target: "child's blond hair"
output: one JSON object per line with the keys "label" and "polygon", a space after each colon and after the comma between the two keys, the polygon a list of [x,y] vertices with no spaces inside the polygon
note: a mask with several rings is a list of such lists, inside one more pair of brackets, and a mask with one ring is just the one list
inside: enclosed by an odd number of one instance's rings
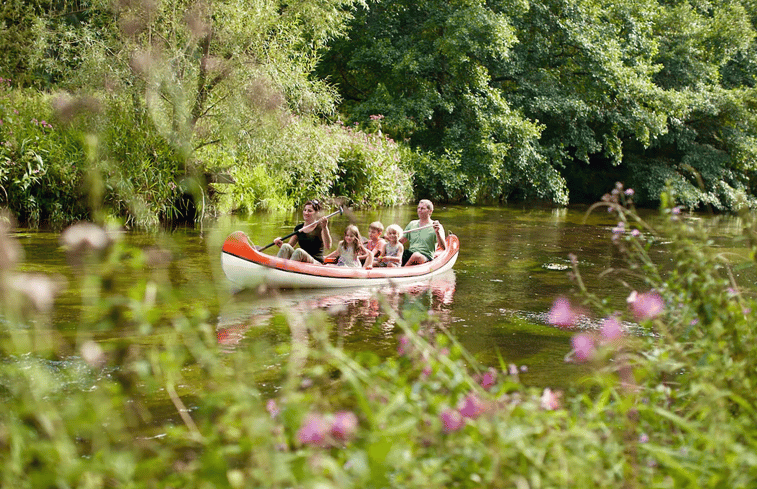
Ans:
{"label": "child's blond hair", "polygon": [[398,240],[402,238],[404,233],[403,229],[397,224],[392,224],[386,229],[387,234],[390,230],[394,230],[397,232]]}

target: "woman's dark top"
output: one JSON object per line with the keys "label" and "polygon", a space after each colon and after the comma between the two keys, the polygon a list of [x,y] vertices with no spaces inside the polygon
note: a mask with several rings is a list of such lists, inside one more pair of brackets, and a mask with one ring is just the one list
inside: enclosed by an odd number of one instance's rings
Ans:
{"label": "woman's dark top", "polygon": [[323,257],[324,245],[321,235],[322,228],[320,223],[316,228],[316,229],[309,233],[303,233],[299,231],[304,225],[304,223],[300,223],[294,228],[298,241],[299,246],[317,261],[323,263],[324,259]]}

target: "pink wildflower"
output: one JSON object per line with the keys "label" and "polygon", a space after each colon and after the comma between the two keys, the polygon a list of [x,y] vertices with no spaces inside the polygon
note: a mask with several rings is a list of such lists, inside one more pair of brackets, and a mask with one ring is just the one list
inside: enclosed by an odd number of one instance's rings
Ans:
{"label": "pink wildflower", "polygon": [[445,433],[450,433],[459,430],[464,424],[464,420],[462,416],[458,411],[448,408],[441,412],[440,417],[443,424],[443,429]]}
{"label": "pink wildflower", "polygon": [[580,362],[584,362],[590,360],[594,355],[596,351],[595,349],[594,340],[589,334],[578,334],[573,337],[571,341],[576,360]]}
{"label": "pink wildflower", "polygon": [[311,414],[306,417],[304,422],[297,435],[301,444],[321,445],[324,443],[326,435],[329,430],[329,428],[326,422],[322,416],[318,414]]}
{"label": "pink wildflower", "polygon": [[430,377],[433,371],[432,367],[428,365],[424,366],[424,367],[422,371],[422,375],[427,378]]}
{"label": "pink wildflower", "polygon": [[618,222],[617,226],[612,229],[613,234],[621,234],[625,233],[626,229],[625,228],[625,224],[623,221],[619,221],[621,222]]}
{"label": "pink wildflower", "polygon": [[486,390],[488,390],[496,384],[497,373],[493,369],[489,369],[489,370],[481,375],[480,381],[480,385]]}
{"label": "pink wildflower", "polygon": [[633,196],[635,192],[632,188],[629,188],[624,191],[624,192],[626,196]]}
{"label": "pink wildflower", "polygon": [[620,324],[616,318],[611,317],[602,321],[600,329],[600,335],[604,340],[609,341],[613,341],[619,339],[623,336],[623,331]]}
{"label": "pink wildflower", "polygon": [[554,302],[549,314],[548,323],[560,327],[570,327],[574,325],[577,317],[577,315],[571,307],[569,300],[563,297],[558,297]]}
{"label": "pink wildflower", "polygon": [[558,395],[549,388],[545,388],[540,399],[540,404],[542,409],[549,410],[555,410],[560,407]]}
{"label": "pink wildflower", "polygon": [[634,316],[638,320],[651,319],[657,316],[662,312],[664,305],[661,295],[655,291],[650,291],[639,295],[635,290],[629,296],[627,300]]}
{"label": "pink wildflower", "polygon": [[410,344],[410,340],[407,336],[403,335],[398,340],[398,344],[397,351],[399,355],[403,356],[409,354],[411,346]]}
{"label": "pink wildflower", "polygon": [[355,414],[350,411],[343,411],[335,414],[334,420],[330,430],[332,437],[337,440],[344,441],[353,437],[357,430],[358,420]]}
{"label": "pink wildflower", "polygon": [[475,394],[471,393],[466,396],[461,402],[458,407],[459,409],[459,413],[464,417],[475,419],[485,412],[486,408],[485,404]]}
{"label": "pink wildflower", "polygon": [[266,404],[266,409],[269,414],[270,414],[271,418],[273,418],[277,417],[280,411],[278,406],[275,400],[273,399],[269,399]]}

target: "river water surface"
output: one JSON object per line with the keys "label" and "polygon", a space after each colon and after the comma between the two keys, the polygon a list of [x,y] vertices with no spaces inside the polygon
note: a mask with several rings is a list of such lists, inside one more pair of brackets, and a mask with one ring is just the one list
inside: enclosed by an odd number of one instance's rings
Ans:
{"label": "river water surface", "polygon": [[[220,269],[220,249],[224,237],[234,230],[244,230],[256,244],[268,244],[274,237],[288,234],[301,217],[299,212],[225,218],[198,229],[179,229],[162,235],[127,233],[124,238],[141,246],[160,246],[171,251],[174,262],[173,282],[181,287],[205,280],[213,284],[213,293],[191,295],[184,300],[207,307],[213,314],[222,349],[246,348],[248,337],[267,325],[271,317],[280,312],[306,314],[314,310],[327,311],[341,343],[351,349],[376,351],[390,356],[395,352],[398,332],[381,312],[382,304],[427,309],[484,365],[497,367],[501,360],[518,366],[522,383],[535,386],[568,387],[581,372],[581,367],[565,362],[572,333],[547,325],[547,314],[556,296],[570,296],[576,291],[568,276],[571,252],[577,256],[582,277],[589,290],[608,298],[612,304],[621,309],[632,287],[644,288],[641,280],[623,272],[624,262],[611,240],[615,219],[602,209],[587,215],[586,208],[531,208],[512,206],[484,207],[439,205],[432,216],[460,238],[461,250],[454,271],[432,281],[398,291],[349,290],[274,292],[234,291]],[[17,235],[26,252],[21,270],[72,275],[56,233],[20,231]],[[335,246],[346,224],[353,220],[365,234],[372,220],[403,225],[417,217],[414,205],[375,210],[357,211],[330,220]],[[715,246],[733,252],[738,262],[746,260],[747,252],[739,239],[742,223],[735,217],[687,216],[690,220],[705,223]],[[75,288],[76,280],[68,280],[68,287],[59,295],[52,321],[57,330],[73,334],[82,316],[81,291]],[[749,268],[736,274],[739,280],[754,284],[754,270]],[[652,221],[661,218],[652,210],[642,215]],[[655,256],[663,265],[666,259],[664,248]]]}

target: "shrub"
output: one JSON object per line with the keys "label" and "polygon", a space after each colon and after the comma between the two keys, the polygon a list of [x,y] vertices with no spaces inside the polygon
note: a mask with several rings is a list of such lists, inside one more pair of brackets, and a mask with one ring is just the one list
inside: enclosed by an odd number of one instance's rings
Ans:
{"label": "shrub", "polygon": [[278,210],[295,207],[316,196],[348,196],[356,206],[390,206],[408,202],[411,197],[411,175],[401,160],[401,149],[392,141],[379,135],[364,133],[340,124],[323,125],[306,118],[293,118],[281,126],[265,124],[250,130],[243,136],[244,143],[234,164],[228,168],[236,184],[223,186],[220,208],[231,211]]}
{"label": "shrub", "polygon": [[87,215],[86,200],[82,198],[85,169],[83,163],[83,146],[76,132],[67,130],[55,122],[50,105],[50,97],[28,90],[12,90],[10,80],[0,78],[0,172],[0,203],[18,216],[24,222],[33,227],[48,225],[55,228],[61,228]]}

